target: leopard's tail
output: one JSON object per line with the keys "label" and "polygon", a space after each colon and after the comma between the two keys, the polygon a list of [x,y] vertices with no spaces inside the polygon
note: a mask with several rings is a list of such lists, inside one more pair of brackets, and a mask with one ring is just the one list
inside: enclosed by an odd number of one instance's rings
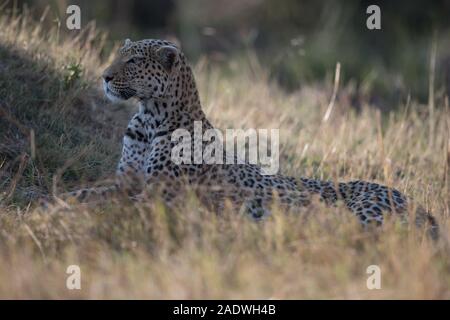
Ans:
{"label": "leopard's tail", "polygon": [[76,203],[80,204],[85,203],[96,203],[104,201],[113,197],[119,194],[120,190],[117,185],[106,186],[89,188],[80,189],[78,190],[60,194],[52,197],[43,198],[39,200],[39,205],[44,208],[48,208],[50,205],[61,204],[72,204]]}
{"label": "leopard's tail", "polygon": [[65,201],[75,201],[81,203],[99,201],[108,199],[117,194],[118,190],[119,192],[117,185],[113,185],[109,186],[105,186],[81,189],[74,191],[62,194],[57,197]]}
{"label": "leopard's tail", "polygon": [[423,207],[419,206],[418,206],[415,213],[415,223],[417,227],[422,228],[424,227],[427,228],[427,232],[428,236],[434,240],[438,240],[439,236],[439,227],[438,223],[436,219],[430,212],[426,211]]}
{"label": "leopard's tail", "polygon": [[[363,224],[370,220],[374,220],[382,224],[383,218],[383,211],[394,212],[402,215],[408,221],[408,203],[412,203],[413,200],[408,198],[397,190],[393,189],[374,183],[356,180],[355,181],[335,183],[332,181],[324,181],[305,178],[301,178],[302,186],[312,193],[319,194],[322,200],[328,204],[333,204],[340,199],[344,201],[348,208],[358,216]],[[420,206],[417,206],[414,216],[415,224],[417,227],[426,229],[429,236],[434,240],[439,239],[439,227],[437,221],[433,215]]]}

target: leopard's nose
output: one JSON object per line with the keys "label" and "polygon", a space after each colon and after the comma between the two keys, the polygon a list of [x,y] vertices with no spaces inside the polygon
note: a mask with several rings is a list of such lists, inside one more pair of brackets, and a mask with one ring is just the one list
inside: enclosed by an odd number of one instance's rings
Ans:
{"label": "leopard's nose", "polygon": [[105,75],[103,77],[105,82],[107,83],[111,81],[111,79],[112,81],[114,77],[113,76]]}
{"label": "leopard's nose", "polygon": [[102,76],[105,82],[107,83],[114,79],[114,76],[115,74],[111,68],[107,68],[103,73]]}

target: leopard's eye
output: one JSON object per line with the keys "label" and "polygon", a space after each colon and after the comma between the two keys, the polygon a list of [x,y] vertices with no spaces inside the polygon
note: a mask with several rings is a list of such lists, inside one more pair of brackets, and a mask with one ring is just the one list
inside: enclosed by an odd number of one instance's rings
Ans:
{"label": "leopard's eye", "polygon": [[128,64],[133,64],[138,63],[143,60],[143,57],[137,56],[135,56],[130,58],[125,62]]}

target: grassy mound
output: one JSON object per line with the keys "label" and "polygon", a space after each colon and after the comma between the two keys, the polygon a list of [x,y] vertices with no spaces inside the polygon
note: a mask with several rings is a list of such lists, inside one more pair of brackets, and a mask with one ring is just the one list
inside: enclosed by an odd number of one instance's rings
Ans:
{"label": "grassy mound", "polygon": [[[395,221],[390,221],[381,229],[369,234],[361,231],[353,217],[341,207],[327,208],[318,203],[308,209],[306,216],[290,216],[277,211],[264,223],[257,224],[231,211],[219,217],[199,206],[195,199],[190,199],[182,212],[166,211],[158,202],[141,205],[114,202],[100,207],[71,206],[51,208],[45,211],[28,206],[37,197],[106,179],[113,173],[120,151],[120,141],[132,106],[110,106],[99,91],[99,76],[109,58],[104,46],[105,38],[93,28],[88,28],[75,37],[60,34],[57,29],[45,30],[25,16],[13,17],[2,14],[0,18],[0,261],[0,298],[446,298],[450,298],[449,213],[449,104],[438,105],[431,116],[427,107],[406,99],[401,112],[382,114],[365,104],[359,111],[349,110],[346,98],[351,86],[342,86],[328,122],[323,120],[332,91],[332,84],[324,83],[321,88],[311,86],[288,95],[268,80],[265,69],[251,55],[246,62],[230,61],[226,72],[210,65],[207,59],[200,60],[195,70],[205,111],[219,128],[280,128],[282,172],[296,176],[313,176],[326,179],[369,179],[395,186],[434,212],[441,224],[443,238],[436,244],[430,243],[420,230],[399,228]],[[69,265],[80,265],[82,278],[82,290],[68,290],[66,286],[66,270]],[[382,272],[382,290],[368,290],[366,269],[371,265],[378,265]]]}
{"label": "grassy mound", "polygon": [[113,172],[119,150],[117,146],[128,116],[109,109],[98,90],[99,74],[103,67],[100,58],[104,40],[103,36],[91,28],[86,29],[75,37],[67,37],[62,40],[57,28],[47,31],[41,30],[40,25],[25,16],[15,18],[4,15],[0,17],[0,70],[0,134],[2,138],[0,145],[1,164],[0,188],[4,201],[23,204],[53,190],[53,177],[58,175],[58,169],[64,168],[61,181],[68,184],[82,180],[96,180]]}

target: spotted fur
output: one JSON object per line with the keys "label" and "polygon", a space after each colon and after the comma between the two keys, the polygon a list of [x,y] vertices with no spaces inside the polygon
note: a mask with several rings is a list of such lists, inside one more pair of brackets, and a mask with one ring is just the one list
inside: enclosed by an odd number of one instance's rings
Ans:
{"label": "spotted fur", "polygon": [[[124,190],[133,196],[159,192],[168,205],[181,205],[180,196],[187,185],[195,191],[203,202],[217,210],[222,209],[227,201],[237,208],[243,209],[256,219],[264,217],[270,213],[270,208],[275,200],[285,210],[295,210],[306,207],[311,201],[312,195],[316,194],[329,206],[340,200],[358,217],[360,222],[365,226],[371,223],[382,224],[385,214],[394,212],[405,217],[408,209],[408,202],[405,196],[398,191],[375,183],[360,181],[341,183],[304,178],[296,178],[279,175],[263,175],[260,166],[248,164],[220,164],[214,165],[204,164],[174,164],[171,160],[171,151],[175,144],[171,140],[171,135],[176,129],[184,128],[193,134],[194,121],[202,121],[204,130],[213,128],[202,110],[193,74],[183,53],[172,43],[159,40],[146,40],[134,42],[127,40],[125,44],[119,51],[117,58],[103,74],[105,94],[112,100],[125,100],[135,97],[139,102],[139,112],[132,117],[123,139],[123,152],[117,170],[117,184],[109,189],[86,189],[69,194],[81,200],[85,200],[95,195]],[[430,223],[435,231],[437,227],[432,216],[420,209],[416,224]]]}

